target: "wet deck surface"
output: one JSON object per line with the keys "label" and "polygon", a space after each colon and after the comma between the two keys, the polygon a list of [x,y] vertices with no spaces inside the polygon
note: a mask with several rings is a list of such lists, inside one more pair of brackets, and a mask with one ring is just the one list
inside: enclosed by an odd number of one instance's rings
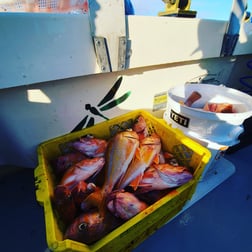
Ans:
{"label": "wet deck surface", "polygon": [[[252,220],[252,145],[229,154],[224,157],[235,165],[236,172],[212,191],[159,230],[140,245],[133,251],[138,252],[143,252],[170,251],[178,252],[182,251],[193,252],[201,251],[208,252],[216,251],[243,252],[252,251],[252,242],[251,238]],[[1,227],[0,231],[1,243],[1,251],[10,252],[22,251],[27,252],[31,251],[42,252],[49,251],[46,243],[43,207],[38,204],[35,195],[33,169],[24,169],[20,170],[9,167],[8,170],[1,169],[0,178],[0,191],[1,199],[0,216]]]}

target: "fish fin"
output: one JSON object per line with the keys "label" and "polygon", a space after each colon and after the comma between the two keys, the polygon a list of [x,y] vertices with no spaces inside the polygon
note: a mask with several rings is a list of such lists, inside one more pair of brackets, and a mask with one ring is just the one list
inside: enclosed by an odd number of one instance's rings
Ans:
{"label": "fish fin", "polygon": [[165,151],[163,154],[166,159],[169,159],[174,157],[174,155],[172,153]]}
{"label": "fish fin", "polygon": [[158,164],[159,164],[160,160],[160,158],[158,154],[156,155],[155,156],[153,160],[153,163]]}
{"label": "fish fin", "polygon": [[134,190],[136,190],[143,176],[143,173],[142,173],[138,175],[135,179],[131,181],[130,186],[133,187]]}
{"label": "fish fin", "polygon": [[105,206],[105,198],[101,190],[97,190],[87,196],[83,202],[81,204],[81,208],[83,211],[87,211],[92,208],[95,207],[99,209],[100,210],[102,210],[103,206]]}
{"label": "fish fin", "polygon": [[140,160],[141,158],[141,152],[139,146],[136,150],[135,155],[136,158]]}

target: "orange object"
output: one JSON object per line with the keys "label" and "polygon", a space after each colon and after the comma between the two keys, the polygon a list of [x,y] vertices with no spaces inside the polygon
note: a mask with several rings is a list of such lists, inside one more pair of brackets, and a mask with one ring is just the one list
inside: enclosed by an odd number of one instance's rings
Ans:
{"label": "orange object", "polygon": [[189,97],[188,97],[184,103],[185,105],[191,107],[194,102],[201,98],[201,94],[199,92],[195,91],[193,91]]}

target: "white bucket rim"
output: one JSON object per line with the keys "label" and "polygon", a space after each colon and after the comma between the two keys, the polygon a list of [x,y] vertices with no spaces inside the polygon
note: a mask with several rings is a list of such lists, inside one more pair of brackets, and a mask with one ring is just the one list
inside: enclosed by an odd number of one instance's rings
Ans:
{"label": "white bucket rim", "polygon": [[[224,86],[225,85],[203,84],[183,84],[169,89],[168,94],[168,103],[170,103],[170,106],[178,112],[196,117],[199,117],[210,120],[232,121],[237,121],[237,124],[241,124],[244,120],[252,116],[252,98],[251,96],[236,89]],[[202,110],[203,105],[202,104],[203,100],[212,95],[210,94],[204,94],[204,99],[200,99],[194,103],[192,107],[189,107],[183,104],[184,100],[194,91],[198,91],[200,94],[204,88],[204,92],[207,90],[211,90],[211,93],[216,96],[221,93],[226,95],[225,100],[230,100],[239,101],[239,104],[232,104],[237,107],[240,106],[239,109],[244,109],[244,111],[240,111],[232,113],[215,113],[207,111]],[[177,93],[181,91],[185,93],[182,95]]]}

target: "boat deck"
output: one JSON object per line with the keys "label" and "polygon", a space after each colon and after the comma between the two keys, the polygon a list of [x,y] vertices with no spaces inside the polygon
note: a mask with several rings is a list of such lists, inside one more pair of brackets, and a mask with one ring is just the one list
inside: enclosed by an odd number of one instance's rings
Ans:
{"label": "boat deck", "polygon": [[[200,251],[209,252],[216,251],[243,252],[252,251],[251,231],[252,223],[252,185],[251,181],[252,175],[251,162],[252,144],[233,153],[225,155],[218,168],[212,175],[219,179],[226,168],[231,176],[229,176],[215,188],[208,188],[211,192],[199,193],[198,191],[199,198],[187,206],[181,213],[146,240],[134,250],[135,252],[178,251],[184,251],[191,252]],[[35,195],[33,169],[22,169],[11,167],[2,167],[0,175],[1,212],[1,227],[0,231],[1,243],[1,250],[7,252],[23,251],[26,252],[49,252],[46,242],[44,217],[43,208],[37,203]],[[201,188],[210,183],[206,180],[201,182]],[[231,174],[235,167],[235,173]]]}

